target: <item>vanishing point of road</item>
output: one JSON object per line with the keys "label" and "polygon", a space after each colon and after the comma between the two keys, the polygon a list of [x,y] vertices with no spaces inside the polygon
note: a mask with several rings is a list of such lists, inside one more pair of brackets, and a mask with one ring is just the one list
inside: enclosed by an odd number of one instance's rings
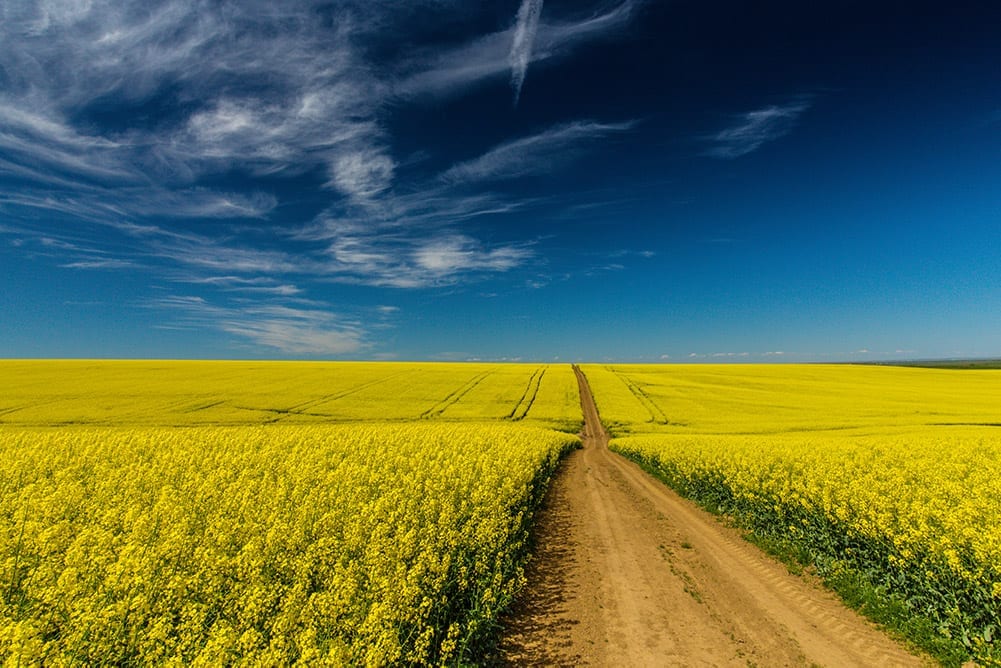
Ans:
{"label": "vanishing point of road", "polygon": [[552,482],[545,508],[540,512],[535,553],[527,571],[528,586],[507,623],[500,656],[507,665],[562,666],[868,666],[919,666],[927,663],[899,645],[810,579],[790,574],[786,567],[761,553],[736,531],[685,500],[631,462],[611,452],[585,376],[575,366],[585,421],[582,448],[569,456]]}

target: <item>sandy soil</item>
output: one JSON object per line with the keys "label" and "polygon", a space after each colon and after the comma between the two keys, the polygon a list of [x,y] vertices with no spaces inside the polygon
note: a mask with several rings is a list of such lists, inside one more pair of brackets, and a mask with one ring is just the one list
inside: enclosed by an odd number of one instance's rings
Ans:
{"label": "sandy soil", "polygon": [[568,457],[554,480],[538,523],[536,554],[528,570],[528,588],[507,622],[500,657],[508,665],[571,666],[905,666],[926,665],[809,579],[794,575],[705,512],[680,497],[632,463],[610,451],[585,379],[577,370],[585,417],[584,448]]}

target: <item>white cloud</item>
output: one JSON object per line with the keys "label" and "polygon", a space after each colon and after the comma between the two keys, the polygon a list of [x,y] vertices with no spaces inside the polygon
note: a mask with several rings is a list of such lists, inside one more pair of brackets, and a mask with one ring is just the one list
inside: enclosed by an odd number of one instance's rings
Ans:
{"label": "white cloud", "polygon": [[225,291],[250,293],[260,295],[267,295],[279,297],[293,297],[300,294],[304,291],[294,284],[286,283],[281,283],[270,277],[247,277],[228,275],[220,276],[196,277],[179,277],[179,281],[195,284],[210,285]]}
{"label": "white cloud", "polygon": [[478,243],[471,238],[459,235],[455,235],[447,237],[432,239],[417,248],[413,254],[416,266],[435,276],[449,276],[461,271],[506,271],[517,265],[525,258],[527,251],[509,246],[486,250],[481,249]]}
{"label": "white cloud", "polygon": [[509,60],[511,68],[511,84],[514,90],[514,104],[518,103],[532,53],[532,47],[536,34],[543,5],[543,0],[523,0],[517,15],[517,20],[509,54]]}
{"label": "white cloud", "polygon": [[737,158],[755,151],[766,143],[781,138],[791,131],[799,118],[812,104],[807,100],[799,100],[785,105],[774,105],[737,115],[733,124],[708,138],[712,145],[704,154],[713,157],[727,159]]}
{"label": "white cloud", "polygon": [[475,218],[508,213],[533,204],[530,200],[513,201],[491,193],[458,194],[454,187],[439,182],[419,191],[407,194],[389,193],[361,207],[332,206],[309,225],[296,231],[292,239],[303,243],[323,245],[322,266],[309,268],[311,272],[339,281],[400,288],[418,288],[451,284],[488,273],[506,272],[534,257],[532,242],[484,244],[461,230],[461,223]]}
{"label": "white cloud", "polygon": [[50,111],[30,109],[30,104],[20,107],[6,102],[0,96],[0,149],[8,155],[0,166],[0,172],[36,179],[46,183],[73,183],[74,179],[81,180],[83,186],[106,183],[138,183],[142,175],[119,159],[120,154],[129,149],[128,144],[78,132]]}
{"label": "white cloud", "polygon": [[260,219],[266,218],[279,202],[273,194],[261,192],[239,193],[217,191],[202,187],[173,190],[154,188],[146,188],[141,192],[136,192],[134,197],[130,197],[128,189],[117,189],[123,195],[116,208],[116,214],[147,217],[162,216],[166,213],[172,217],[189,218],[229,219],[234,218]]}
{"label": "white cloud", "polygon": [[112,269],[131,268],[137,266],[133,261],[120,259],[96,259],[92,260],[81,260],[60,265],[65,268],[86,269]]}
{"label": "white cloud", "polygon": [[[79,248],[46,248],[60,265],[81,269],[142,267],[178,282],[240,277],[206,285],[263,297],[300,297],[303,277],[399,287],[447,285],[482,274],[509,272],[535,257],[531,242],[486,243],[473,237],[466,221],[520,210],[534,203],[474,189],[480,183],[551,171],[589,141],[631,128],[632,124],[577,121],[499,145],[435,178],[399,183],[407,160],[394,156],[386,118],[390,106],[420,95],[456,92],[507,73],[519,92],[528,66],[570,53],[577,45],[626,25],[636,2],[628,0],[592,16],[541,20],[541,0],[525,0],[515,25],[450,48],[408,49],[394,63],[373,61],[370,37],[385,39],[385,27],[403,16],[464,11],[461,3],[373,3],[349,0],[326,3],[273,3],[262,0],[207,5],[183,1],[45,0],[0,4],[0,51],[5,79],[0,96],[0,176],[15,179],[19,187],[0,194],[0,215],[27,220],[24,234],[87,242]],[[263,184],[265,177],[307,176],[334,202],[307,227],[262,225],[284,203]],[[252,176],[252,191],[232,186],[242,176]],[[75,226],[71,237],[67,217],[93,223]],[[226,224],[196,226],[199,219],[224,220]]]}
{"label": "white cloud", "polygon": [[[575,46],[626,25],[638,0],[626,0],[608,11],[585,18],[547,23],[532,15],[535,0],[523,0],[522,8],[528,5],[524,23],[525,29],[531,29],[531,39],[519,42],[515,68],[515,36],[522,24],[522,10],[516,24],[508,29],[483,36],[452,49],[418,53],[402,68],[404,73],[394,84],[393,89],[396,95],[405,97],[454,94],[478,83],[511,74],[513,84],[517,70],[522,68],[522,56],[525,70],[531,64],[563,56],[569,53]],[[538,2],[538,10],[541,11],[542,2]]]}
{"label": "white cloud", "polygon": [[337,157],[331,166],[331,183],[343,193],[361,202],[367,202],[388,188],[392,181],[395,164],[382,150],[370,147],[366,150],[347,153]]}
{"label": "white cloud", "polygon": [[[398,65],[375,65],[365,49],[365,35],[376,34],[392,14],[407,14],[403,8],[358,2],[341,2],[323,6],[281,5],[255,0],[214,8],[171,0],[152,5],[101,0],[47,0],[39,4],[19,3],[4,10],[0,38],[8,72],[16,73],[9,92],[0,96],[0,147],[8,153],[6,170],[45,179],[97,180],[106,185],[157,182],[171,187],[190,184],[201,175],[237,168],[257,174],[300,173],[322,166],[329,175],[328,185],[351,197],[370,198],[391,186],[395,167],[381,120],[382,110],[392,96],[445,88],[452,90],[509,70],[519,92],[528,63],[564,51],[584,40],[626,24],[634,2],[629,0],[597,16],[547,24],[539,22],[542,0],[524,0],[514,27],[478,38],[457,49],[426,50]],[[156,94],[169,103],[170,112],[153,124],[128,123],[97,136],[83,131],[69,120],[114,98],[125,105],[142,103]],[[409,9],[431,15],[443,9],[432,3]]]}
{"label": "white cloud", "polygon": [[478,274],[506,272],[520,265],[533,256],[532,250],[525,245],[509,244],[488,248],[470,236],[454,233],[443,233],[428,237],[414,237],[403,235],[390,235],[356,228],[343,230],[332,240],[328,249],[329,261],[325,268],[328,275],[339,280],[389,287],[414,288],[453,284],[459,280]]}
{"label": "white cloud", "polygon": [[476,158],[454,165],[443,173],[441,177],[446,182],[461,183],[513,178],[549,172],[557,165],[570,159],[581,143],[598,139],[613,133],[628,131],[635,125],[634,121],[619,123],[602,123],[591,121],[579,121],[552,127],[542,132],[498,145]]}
{"label": "white cloud", "polygon": [[197,236],[189,239],[168,237],[157,240],[150,246],[150,253],[157,257],[170,259],[179,264],[225,274],[232,273],[274,275],[288,273],[309,273],[311,265],[285,252],[247,247],[237,247],[228,245],[206,238]]}
{"label": "white cloud", "polygon": [[222,306],[213,304],[198,296],[172,295],[149,302],[149,307],[180,313],[179,320],[172,325],[211,327],[247,340],[259,346],[295,355],[344,355],[360,352],[366,348],[365,333],[357,323],[348,321],[326,310],[294,308],[278,305],[264,305]]}
{"label": "white cloud", "polygon": [[355,331],[316,326],[292,319],[259,319],[254,318],[225,321],[221,327],[227,332],[248,338],[258,344],[293,354],[317,354],[340,355],[357,352],[362,348],[359,334]]}
{"label": "white cloud", "polygon": [[[0,46],[13,82],[7,94],[0,94],[0,146],[9,165],[0,165],[0,170],[43,181],[56,179],[110,186],[156,182],[170,188],[187,185],[202,175],[236,168],[258,174],[299,173],[324,165],[332,172],[341,158],[381,147],[384,133],[376,117],[386,91],[352,38],[365,29],[364,12],[378,11],[359,2],[335,5],[335,29],[320,25],[315,6],[278,6],[255,0],[213,9],[176,0],[155,4],[81,0],[77,3],[17,3],[0,22]],[[87,113],[111,98],[123,106],[125,126],[105,129],[100,137],[85,133]],[[128,107],[158,95],[166,102],[165,113],[154,123],[128,123]],[[132,190],[130,198],[142,198],[142,191]]]}

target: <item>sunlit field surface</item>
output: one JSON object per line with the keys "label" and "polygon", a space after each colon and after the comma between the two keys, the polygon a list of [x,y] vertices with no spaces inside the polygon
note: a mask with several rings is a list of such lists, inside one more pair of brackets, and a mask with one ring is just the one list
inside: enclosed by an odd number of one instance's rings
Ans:
{"label": "sunlit field surface", "polygon": [[43,426],[80,424],[91,425],[236,425],[270,423],[318,423],[360,421],[406,421],[425,419],[440,421],[496,420],[528,423],[577,433],[582,421],[575,377],[569,365],[408,363],[187,361],[0,361],[0,424]]}
{"label": "sunlit field surface", "polygon": [[451,664],[475,660],[494,638],[498,615],[521,585],[529,526],[560,455],[579,444],[574,432],[581,422],[576,386],[570,366],[215,362],[0,362],[0,597],[0,661],[8,665],[218,665],[240,661],[256,665]]}
{"label": "sunlit field surface", "polygon": [[890,595],[892,602],[923,618],[913,624],[962,646],[967,654],[991,662],[1001,657],[995,638],[1001,631],[1001,373],[997,370],[959,370],[853,366],[593,366],[585,366],[603,421],[613,429],[612,448],[642,462],[683,493],[718,511],[732,516],[760,536],[792,546],[825,577],[842,585],[855,580]]}

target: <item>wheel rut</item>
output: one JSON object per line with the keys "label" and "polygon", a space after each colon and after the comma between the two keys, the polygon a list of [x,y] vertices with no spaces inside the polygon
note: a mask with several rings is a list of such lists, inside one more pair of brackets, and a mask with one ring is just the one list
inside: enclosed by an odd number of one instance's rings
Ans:
{"label": "wheel rut", "polygon": [[576,368],[584,414],[583,448],[567,457],[553,481],[537,524],[535,553],[527,571],[528,585],[505,624],[499,657],[502,664],[550,666],[920,666],[929,663],[913,655],[809,579],[795,575],[744,540],[739,533],[677,495],[633,463],[611,452],[584,374]]}

